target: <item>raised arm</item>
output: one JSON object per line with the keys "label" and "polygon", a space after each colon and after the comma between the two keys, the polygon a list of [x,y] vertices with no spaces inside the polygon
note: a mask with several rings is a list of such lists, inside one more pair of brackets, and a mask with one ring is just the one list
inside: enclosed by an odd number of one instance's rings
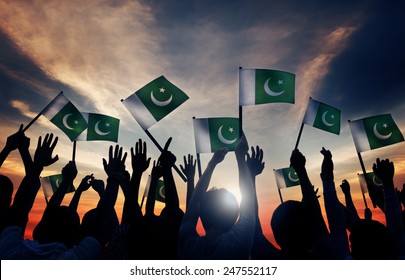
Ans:
{"label": "raised arm", "polygon": [[55,207],[60,206],[65,196],[65,195],[70,187],[73,186],[73,182],[77,175],[77,169],[74,161],[69,161],[69,162],[62,170],[62,181],[60,185],[52,196],[48,203],[47,208],[50,207]]}
{"label": "raised arm", "polygon": [[332,155],[330,151],[322,148],[321,152],[324,157],[322,164],[321,171],[320,175],[322,180],[323,186],[324,200],[325,208],[329,224],[330,234],[332,241],[334,257],[338,259],[344,259],[348,257],[350,253],[348,240],[346,232],[346,223],[344,213],[340,203],[337,196],[334,181],[334,165],[332,159]]}
{"label": "raised arm", "polygon": [[300,183],[302,195],[303,197],[302,202],[308,205],[317,221],[317,230],[318,234],[325,235],[329,233],[326,226],[325,222],[323,218],[318,198],[313,186],[310,181],[305,167],[306,159],[301,152],[296,148],[292,153],[290,160],[291,165],[297,173]]}
{"label": "raised arm", "polygon": [[194,179],[195,179],[196,164],[196,160],[193,159],[193,155],[189,154],[188,153],[187,159],[185,155],[184,158],[184,166],[180,164],[181,171],[183,172],[187,179],[187,183],[186,204],[186,210],[188,206],[193,192],[194,191],[195,183]]}
{"label": "raised arm", "polygon": [[404,227],[402,221],[401,206],[395,191],[393,178],[395,171],[394,164],[389,159],[381,160],[377,157],[376,163],[373,164],[373,170],[376,176],[381,180],[383,184],[384,196],[384,205],[387,228],[391,231],[394,237],[395,247],[400,255],[401,257],[405,256],[405,234]]}
{"label": "raised arm", "polygon": [[13,150],[18,149],[19,151],[25,167],[25,172],[27,173],[29,168],[32,164],[32,159],[28,149],[29,148],[30,140],[28,137],[26,137],[23,131],[23,125],[21,125],[18,131],[14,134],[8,137],[6,143],[5,147],[1,150],[0,155],[0,168],[7,157]]}
{"label": "raised arm", "polygon": [[57,136],[54,140],[53,134],[47,134],[42,142],[42,137],[39,137],[37,147],[35,152],[33,164],[30,167],[26,175],[23,179],[18,190],[17,191],[12,205],[10,211],[10,217],[11,215],[10,224],[13,225],[17,225],[25,229],[28,219],[28,215],[31,210],[40,186],[40,182],[39,177],[44,167],[52,164],[58,160],[58,156],[52,156],[55,147],[58,141]]}
{"label": "raised arm", "polygon": [[220,149],[216,150],[208,164],[201,177],[198,181],[192,195],[186,212],[183,218],[183,223],[190,223],[196,227],[199,215],[198,213],[199,203],[202,197],[207,190],[212,176],[213,172],[218,164],[223,161],[228,151],[229,150],[225,148]]}
{"label": "raised arm", "polygon": [[129,224],[133,222],[138,218],[142,217],[142,213],[138,202],[139,196],[139,191],[140,183],[142,175],[148,168],[150,164],[151,159],[147,157],[147,147],[146,143],[139,139],[135,145],[135,149],[131,147],[131,154],[132,174],[131,178],[130,183],[125,193],[125,199],[122,217],[122,224]]}
{"label": "raised arm", "polygon": [[84,192],[88,190],[92,184],[93,180],[94,182],[94,178],[93,174],[89,175],[86,175],[82,180],[80,184],[76,190],[72,199],[69,205],[69,206],[73,211],[77,211],[79,201],[82,194]]}

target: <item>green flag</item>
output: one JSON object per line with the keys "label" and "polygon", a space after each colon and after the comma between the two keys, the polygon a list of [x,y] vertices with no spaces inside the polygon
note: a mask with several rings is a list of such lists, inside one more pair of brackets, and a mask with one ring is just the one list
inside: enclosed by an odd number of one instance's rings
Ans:
{"label": "green flag", "polygon": [[[157,185],[155,195],[155,200],[162,202],[165,202],[165,192],[164,181],[160,179],[159,179],[157,183]],[[147,197],[149,192],[151,180],[151,176],[149,175],[147,186],[145,189],[143,197]]]}
{"label": "green flag", "polygon": [[306,124],[325,131],[339,135],[340,134],[341,112],[340,110],[336,108],[321,102],[311,99],[310,98],[304,118],[303,122]]}
{"label": "green flag", "polygon": [[[41,183],[44,193],[45,197],[51,197],[56,191],[62,182],[62,174],[56,174],[54,175],[53,175],[45,177],[41,177]],[[68,187],[67,193],[76,191],[73,185],[72,185]]]}
{"label": "green flag", "polygon": [[126,99],[122,101],[124,105],[141,126],[145,130],[162,119],[186,101],[189,97],[184,92],[169,81],[164,76],[160,76],[137,91]]}
{"label": "green flag", "polygon": [[358,176],[362,192],[363,193],[367,193],[368,191],[368,186],[380,189],[383,187],[383,183],[382,182],[374,173],[375,172],[369,172],[365,174],[367,176],[363,177],[365,176],[362,174],[358,174]]}
{"label": "green flag", "polygon": [[209,153],[214,152],[220,148],[227,147],[231,151],[235,150],[239,137],[239,118],[221,117],[217,118],[205,118],[193,119],[194,133],[195,134],[196,150],[197,153]]}
{"label": "green flag", "polygon": [[74,141],[87,127],[87,123],[84,117],[74,105],[66,98],[62,92],[52,100],[42,112],[42,114],[46,117],[59,128],[68,136],[71,141]]}
{"label": "green flag", "polygon": [[119,133],[119,126],[120,120],[116,118],[106,115],[90,113],[83,113],[83,117],[87,120],[88,124],[88,129],[81,134],[76,140],[79,141],[98,141],[96,140],[104,141],[108,141],[117,142]]}
{"label": "green flag", "polygon": [[375,149],[383,147],[404,141],[404,137],[394,121],[391,114],[382,114],[384,115],[379,115],[365,118],[349,122],[350,127],[353,139],[354,140],[357,152],[361,152]]}
{"label": "green flag", "polygon": [[287,188],[295,186],[300,185],[300,184],[297,173],[295,172],[294,168],[290,167],[279,169],[274,170],[275,177],[278,188],[279,189]]}
{"label": "green flag", "polygon": [[239,105],[241,106],[254,105],[279,102],[286,103],[295,103],[295,74],[279,70],[257,69],[240,69],[239,73],[240,77],[240,88]]}

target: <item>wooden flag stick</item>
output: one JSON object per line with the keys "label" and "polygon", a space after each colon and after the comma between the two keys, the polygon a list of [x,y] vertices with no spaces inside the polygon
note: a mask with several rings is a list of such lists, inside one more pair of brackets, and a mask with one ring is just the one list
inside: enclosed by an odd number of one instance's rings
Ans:
{"label": "wooden flag stick", "polygon": [[[364,178],[367,185],[368,187],[368,183],[366,177],[366,171],[363,160],[361,156],[360,152],[357,153],[359,160],[360,164],[362,169]],[[368,207],[365,195],[363,191],[362,192],[363,200],[366,208],[368,208]]]}
{"label": "wooden flag stick", "polygon": [[72,161],[75,162],[76,152],[76,141],[73,141],[73,148],[72,157]]}
{"label": "wooden flag stick", "polygon": [[140,208],[141,210],[144,203],[145,197],[145,196],[143,195],[140,206]]}
{"label": "wooden flag stick", "polygon": [[201,178],[202,174],[201,162],[200,157],[200,153],[196,153],[197,167],[199,178]]}
{"label": "wooden flag stick", "polygon": [[279,188],[277,187],[280,199],[281,203],[283,203],[283,200],[281,192]]}
{"label": "wooden flag stick", "polygon": [[[144,130],[147,135],[159,150],[161,153],[163,150],[163,149],[160,145],[152,135],[146,128],[145,130]],[[175,170],[177,172],[184,182],[187,182],[187,180],[185,176],[176,165],[173,165],[173,167]]]}
{"label": "wooden flag stick", "polygon": [[304,122],[302,122],[299,132],[295,146],[294,150],[297,149],[299,144],[302,133],[304,126]]}

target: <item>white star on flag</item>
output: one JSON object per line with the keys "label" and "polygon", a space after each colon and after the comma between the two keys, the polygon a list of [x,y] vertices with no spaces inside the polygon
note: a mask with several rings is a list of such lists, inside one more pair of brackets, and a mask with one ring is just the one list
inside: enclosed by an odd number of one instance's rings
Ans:
{"label": "white star on flag", "polygon": [[166,92],[165,91],[165,89],[163,87],[158,90],[162,93]]}

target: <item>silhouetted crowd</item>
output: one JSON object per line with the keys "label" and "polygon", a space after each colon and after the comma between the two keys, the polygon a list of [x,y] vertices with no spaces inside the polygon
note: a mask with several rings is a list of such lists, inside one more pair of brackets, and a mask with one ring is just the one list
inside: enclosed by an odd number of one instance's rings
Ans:
{"label": "silhouetted crowd", "polygon": [[[387,159],[383,160],[377,159],[373,166],[373,171],[384,184],[380,190],[372,192],[373,200],[385,215],[386,225],[372,219],[371,211],[367,207],[361,219],[352,200],[349,183],[344,179],[340,186],[345,196],[345,204],[339,202],[334,181],[334,167],[331,151],[322,148],[323,161],[320,169],[326,218],[322,215],[319,199],[306,171],[306,157],[297,149],[292,152],[290,162],[298,176],[302,193],[302,201],[289,200],[280,204],[273,213],[270,223],[277,247],[264,236],[258,214],[259,208],[256,191],[256,177],[264,171],[263,151],[259,146],[249,148],[245,136],[241,138],[234,152],[237,164],[241,198],[240,205],[233,194],[224,188],[210,188],[210,181],[216,167],[227,156],[228,150],[224,148],[215,152],[199,180],[194,184],[196,162],[192,155],[185,156],[181,170],[187,179],[186,211],[181,210],[172,171],[177,158],[169,149],[171,137],[166,143],[159,158],[153,162],[145,213],[142,212],[138,201],[140,184],[143,173],[149,168],[152,159],[147,156],[147,145],[140,138],[130,150],[131,174],[126,169],[127,153],[118,145],[109,147],[108,156],[102,163],[107,176],[106,183],[91,175],[85,176],[77,188],[69,205],[61,205],[65,195],[78,174],[75,161],[68,162],[62,170],[62,181],[46,205],[41,219],[33,230],[33,239],[24,239],[28,218],[41,185],[40,176],[44,168],[56,162],[59,157],[53,153],[59,139],[52,134],[39,137],[33,158],[29,153],[30,139],[24,134],[22,125],[18,132],[8,137],[5,146],[0,154],[0,167],[13,150],[19,150],[25,169],[25,175],[13,196],[14,185],[7,176],[0,175],[0,259],[161,259],[217,259],[221,260],[238,259],[328,260],[351,259],[405,259],[404,213],[401,204],[405,205],[405,187],[400,191],[394,187],[394,163]],[[81,220],[77,210],[81,195],[91,187],[99,194],[99,200],[95,207],[84,214]],[[165,192],[165,206],[159,215],[154,214],[156,189],[161,178],[164,182]],[[114,209],[120,187],[125,198],[121,220]],[[200,218],[206,235],[202,236],[197,232],[197,223]]]}

